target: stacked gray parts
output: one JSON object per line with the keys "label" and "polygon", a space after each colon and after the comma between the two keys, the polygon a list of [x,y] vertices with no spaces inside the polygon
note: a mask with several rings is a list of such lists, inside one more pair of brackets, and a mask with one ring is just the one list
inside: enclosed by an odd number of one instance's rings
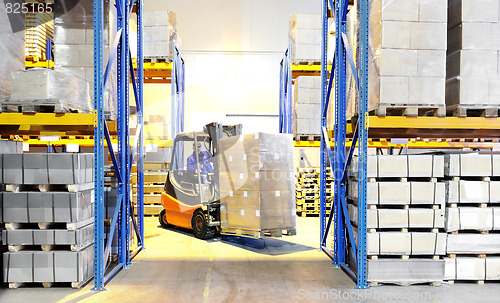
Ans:
{"label": "stacked gray parts", "polygon": [[23,283],[50,283],[59,282],[72,283],[72,287],[80,287],[93,276],[94,209],[93,202],[93,154],[28,154],[2,154],[2,177],[6,190],[3,194],[1,213],[7,229],[2,232],[2,241],[9,246],[9,252],[3,253],[3,268],[4,282],[8,282],[11,288]]}
{"label": "stacked gray parts", "polygon": [[[449,0],[448,44],[447,71],[446,104],[450,106],[454,106],[458,109],[463,109],[459,115],[466,115],[466,109],[500,109],[500,71],[499,67],[500,41],[500,0]],[[494,116],[499,112],[495,111]]]}
{"label": "stacked gray parts", "polygon": [[[367,228],[368,281],[374,283],[396,283],[401,284],[431,282],[442,282],[444,277],[444,262],[440,257],[446,253],[446,234],[444,230],[444,215],[445,185],[436,178],[443,178],[444,156],[433,155],[368,156],[367,213]],[[348,207],[352,225],[357,226],[358,209],[357,205],[358,193],[357,172],[358,164],[357,158],[353,158],[353,162],[351,168],[348,195],[350,203]]]}
{"label": "stacked gray parts", "polygon": [[500,207],[500,181],[490,181],[500,176],[500,155],[494,154],[452,154],[445,157],[445,174],[449,180],[446,184],[446,200],[447,204],[445,220],[445,227],[448,232],[447,247],[448,258],[445,258],[446,265],[445,280],[471,280],[475,281],[500,280],[500,257],[494,256],[500,252]]}

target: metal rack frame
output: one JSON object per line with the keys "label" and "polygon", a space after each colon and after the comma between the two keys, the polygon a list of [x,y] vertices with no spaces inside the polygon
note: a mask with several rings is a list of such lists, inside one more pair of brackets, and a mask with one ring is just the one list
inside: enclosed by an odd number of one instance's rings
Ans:
{"label": "metal rack frame", "polygon": [[[94,146],[95,202],[94,206],[95,222],[94,291],[100,291],[105,290],[104,285],[120,270],[129,266],[131,260],[140,250],[144,249],[143,241],[144,237],[143,164],[144,153],[143,146],[143,6],[143,0],[116,0],[117,20],[117,31],[113,48],[104,72],[103,67],[103,0],[93,0],[94,32]],[[105,246],[104,215],[104,157],[105,153],[104,140],[105,138],[118,182],[118,200]],[[111,143],[111,139],[104,116],[103,95],[111,68],[117,59],[117,101],[118,105],[117,122],[118,152],[116,157]],[[136,5],[137,20],[138,66],[137,76],[134,71],[129,45],[129,21],[134,5]],[[129,117],[129,84],[131,80],[137,108],[137,128],[134,144],[130,148]],[[130,173],[136,154],[137,158],[138,187],[137,222],[134,213],[129,188]],[[118,265],[107,272],[107,261],[110,253],[112,241],[116,232],[118,239]],[[129,251],[129,241],[130,229],[129,220],[132,220],[137,238],[137,247],[133,252]]]}
{"label": "metal rack frame", "polygon": [[[320,247],[333,261],[336,266],[341,268],[357,283],[356,288],[367,288],[366,223],[366,205],[368,126],[368,29],[369,1],[359,1],[360,27],[360,51],[359,66],[357,70],[346,36],[346,20],[349,0],[323,0],[322,11],[322,49],[321,78],[322,84],[321,117],[322,137],[320,149],[321,153],[320,162]],[[347,69],[348,63],[352,69],[359,95],[359,108],[357,125],[353,135],[353,142],[346,156],[346,87]],[[354,236],[350,221],[345,196],[345,185],[349,166],[356,147],[359,155],[358,168],[358,213],[357,242]],[[328,82],[327,58],[328,10],[329,5],[334,14],[336,23],[336,47],[331,74]],[[335,83],[335,106],[336,120],[334,134],[335,145],[333,155],[330,146],[330,140],[326,128],[328,104],[334,81]],[[329,218],[326,214],[326,178],[327,158],[329,159],[334,175],[334,200],[331,206]],[[333,253],[327,246],[327,238],[333,224]],[[349,264],[348,253],[352,253],[355,264]]]}
{"label": "metal rack frame", "polygon": [[285,52],[284,56],[280,64],[280,78],[279,121],[279,132],[282,133],[292,134],[292,83],[291,58],[292,46],[290,42],[288,48]]}
{"label": "metal rack frame", "polygon": [[174,138],[179,133],[184,131],[184,120],[185,98],[185,64],[183,59],[174,40],[173,45],[173,65],[171,73],[171,119],[172,123],[171,128],[171,137]]}

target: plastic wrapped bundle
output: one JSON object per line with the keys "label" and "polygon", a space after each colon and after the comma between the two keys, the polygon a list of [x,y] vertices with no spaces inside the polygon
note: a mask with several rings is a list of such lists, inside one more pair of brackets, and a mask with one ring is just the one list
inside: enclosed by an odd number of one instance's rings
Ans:
{"label": "plastic wrapped bundle", "polygon": [[176,16],[174,12],[164,10],[162,11],[148,11],[144,13],[144,56],[147,58],[159,58],[164,59],[167,61],[171,61],[173,57],[173,42],[175,41],[177,48],[181,48],[181,41],[177,33],[176,25]]}
{"label": "plastic wrapped bundle", "polygon": [[34,69],[17,71],[12,73],[12,86],[11,99],[5,104],[22,105],[43,105],[60,106],[63,111],[91,112],[92,107],[89,92],[89,83],[84,79],[63,68],[53,70],[41,68]]}
{"label": "plastic wrapped bundle", "polygon": [[292,60],[294,64],[307,63],[316,63],[321,61],[321,37],[322,27],[320,15],[312,14],[295,14],[290,16],[289,17],[289,40],[292,45]]}
{"label": "plastic wrapped bundle", "polygon": [[[55,20],[54,39],[55,69],[63,68],[69,70],[83,78],[89,83],[91,102],[91,108],[93,108],[94,90],[93,49],[94,38],[93,35],[93,2],[90,0],[81,0],[72,8],[65,9],[56,7]],[[110,0],[104,1],[104,16],[103,41],[104,45],[103,50],[104,65],[108,62],[110,52],[116,31],[116,9],[114,5],[110,5]],[[112,120],[116,119],[116,89],[117,67],[116,63],[112,66],[106,88],[103,94],[103,101],[105,114],[107,118]]]}
{"label": "plastic wrapped bundle", "polygon": [[220,169],[220,187],[222,232],[230,233],[236,229],[244,230],[250,235],[256,235],[252,232],[262,232],[287,229],[294,229],[296,224],[295,211],[295,202],[293,156],[293,143],[291,135],[283,134],[273,134],[258,133],[254,134],[222,139],[220,143],[221,152]]}
{"label": "plastic wrapped bundle", "polygon": [[0,6],[0,39],[3,43],[0,43],[0,56],[2,59],[2,73],[0,73],[0,99],[4,99],[9,97],[11,88],[11,72],[24,69],[25,62],[24,43],[24,31],[20,31],[14,32],[11,26],[11,22],[15,23],[19,23],[19,25],[24,25],[24,20],[21,18],[22,14],[11,14],[7,15],[5,8],[4,1],[1,1]]}
{"label": "plastic wrapped bundle", "polygon": [[499,58],[500,50],[500,15],[499,11],[500,1],[496,0],[475,1],[467,0],[450,0],[449,7],[447,73],[446,104],[459,107],[475,109],[488,108],[500,108],[500,72],[498,68],[500,64]]}
{"label": "plastic wrapped bundle", "polygon": [[[424,1],[414,0],[402,1],[370,0],[369,33],[369,86],[368,111],[376,110],[383,115],[387,107],[405,107],[444,108],[445,100],[445,92],[447,8],[447,0],[431,1]],[[348,28],[349,39],[352,49],[356,49],[354,56],[359,60],[359,28],[357,28],[359,21],[358,10],[353,10],[349,13]],[[352,82],[349,87],[348,116],[353,116],[357,110],[356,90]]]}
{"label": "plastic wrapped bundle", "polygon": [[320,133],[321,89],[320,87],[321,83],[321,77],[303,76],[296,78],[296,84],[294,85],[293,100],[293,133],[295,137],[314,135],[318,136]]}

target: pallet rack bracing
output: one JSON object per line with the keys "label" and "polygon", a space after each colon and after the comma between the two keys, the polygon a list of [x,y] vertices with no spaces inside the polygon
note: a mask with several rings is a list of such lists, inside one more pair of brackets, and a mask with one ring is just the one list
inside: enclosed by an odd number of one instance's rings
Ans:
{"label": "pallet rack bracing", "polygon": [[[104,71],[103,66],[103,0],[93,0],[94,29],[94,132],[95,216],[95,237],[94,290],[99,291],[105,290],[104,286],[120,269],[129,267],[131,259],[144,248],[143,179],[143,83],[143,0],[116,0],[117,18],[117,31],[114,42],[114,46]],[[118,67],[117,86],[117,126],[118,150],[115,156],[103,112],[103,93],[107,83],[110,67],[116,63]],[[109,233],[105,244],[104,217],[104,158],[105,154],[104,143],[105,138],[118,182],[118,198]],[[129,21],[134,5],[136,5],[137,20],[138,66],[136,75],[134,71],[129,45]],[[129,127],[129,83],[131,78],[137,109],[137,128],[135,140],[131,151]],[[138,164],[138,201],[137,222],[132,209],[131,198],[129,192],[129,182],[132,164],[136,156]],[[118,238],[118,265],[111,270],[106,272],[112,242],[115,232]],[[131,254],[129,250],[130,219],[132,220],[137,238],[137,247]]]}
{"label": "pallet rack bracing", "polygon": [[292,82],[291,59],[292,47],[290,42],[288,48],[285,52],[284,56],[280,64],[280,80],[279,121],[279,133],[285,133],[292,134],[292,93]]}
{"label": "pallet rack bracing", "polygon": [[[104,70],[103,65],[103,0],[94,0],[94,97],[94,140],[95,208],[95,241],[94,290],[99,291],[105,290],[104,285],[119,271],[128,267],[131,263],[131,259],[144,249],[144,128],[143,105],[144,77],[144,56],[143,35],[144,17],[143,0],[116,0],[117,18],[117,31],[110,57]],[[184,62],[174,42],[175,53],[172,71],[172,85],[173,123],[173,134],[183,131],[184,95],[185,86],[184,81]],[[118,150],[115,154],[103,111],[103,92],[107,82],[110,68],[113,64],[117,64],[118,68],[117,87],[117,132]],[[105,148],[104,141],[105,139],[118,183],[118,194],[116,207],[111,222],[117,222],[110,228],[105,244],[104,219],[104,164]],[[130,143],[129,120],[130,115],[129,106],[129,83],[132,83],[134,97],[137,110],[137,124],[134,142]],[[137,57],[135,65],[130,52],[129,29],[129,21],[132,15],[134,7],[137,18]],[[137,161],[137,215],[135,217],[129,185],[133,162]],[[113,238],[116,233],[118,240],[118,265],[108,271],[107,267]],[[130,252],[130,238],[131,232],[135,232],[137,240],[137,247]],[[133,231],[130,228],[129,219],[132,223]]]}
{"label": "pallet rack bracing", "polygon": [[[336,266],[343,269],[356,283],[356,288],[367,288],[366,223],[367,150],[368,140],[368,115],[367,111],[368,99],[368,29],[369,1],[360,1],[359,7],[360,25],[360,36],[359,40],[360,56],[357,69],[347,42],[346,29],[346,20],[349,0],[322,0],[322,48],[321,79],[322,83],[321,118],[322,132],[320,166],[320,230],[321,234],[320,247],[333,261]],[[354,235],[350,222],[346,201],[345,182],[352,157],[356,148],[358,148],[359,161],[358,190],[359,190],[357,240]],[[353,136],[353,142],[346,156],[346,68],[352,69],[359,96],[359,104],[358,121]],[[329,7],[333,13],[336,24],[336,48],[333,60],[332,72],[328,81],[327,59],[328,11]],[[334,132],[334,139],[335,143],[333,154],[330,148],[330,140],[326,129],[328,101],[332,92],[333,82],[335,93],[335,114],[336,120]],[[328,164],[329,160],[334,176],[334,200],[331,206],[330,216],[326,218],[326,168]],[[333,253],[327,246],[327,238],[331,228],[333,236]],[[354,264],[349,264],[346,254],[350,250],[353,254]]]}

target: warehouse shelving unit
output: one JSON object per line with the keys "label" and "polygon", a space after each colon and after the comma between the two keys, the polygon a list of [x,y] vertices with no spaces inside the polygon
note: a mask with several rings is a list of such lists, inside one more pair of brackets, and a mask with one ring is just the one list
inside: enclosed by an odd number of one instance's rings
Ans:
{"label": "warehouse shelving unit", "polygon": [[[140,250],[144,249],[144,215],[143,160],[144,156],[143,141],[143,72],[143,1],[139,0],[133,1],[119,0],[115,2],[117,11],[117,31],[113,49],[105,70],[103,68],[103,0],[94,0],[93,4],[94,28],[94,138],[95,210],[95,237],[94,286],[93,290],[100,291],[105,290],[104,285],[120,270],[130,266],[131,260]],[[116,155],[112,145],[110,136],[104,119],[103,94],[108,78],[110,68],[114,63],[116,57],[117,77],[117,137],[118,149]],[[104,158],[105,152],[104,139],[106,142],[118,182],[118,195],[116,207],[105,246],[104,213]],[[138,43],[137,74],[135,73],[129,46],[129,22],[134,6],[136,6]],[[137,125],[134,144],[130,144],[129,121],[129,82],[132,82],[137,111]],[[137,222],[135,218],[129,188],[131,169],[135,157],[137,157],[138,188],[137,193]],[[113,269],[107,269],[107,262],[115,232],[118,238],[118,263]],[[130,219],[132,220],[137,238],[137,248],[130,253]]]}
{"label": "warehouse shelving unit", "polygon": [[[320,227],[321,237],[320,248],[333,260],[335,265],[343,269],[357,283],[356,288],[367,288],[366,223],[366,183],[368,135],[368,31],[369,1],[360,1],[360,62],[359,71],[355,70],[346,36],[346,20],[349,1],[345,0],[323,0],[322,11],[322,56],[321,73],[322,81],[321,120],[322,132],[320,166]],[[354,237],[347,209],[345,183],[348,168],[356,147],[358,148],[359,162],[358,189],[358,220],[357,241]],[[349,63],[353,69],[359,95],[359,106],[358,119],[353,136],[353,142],[346,156],[346,102],[346,69]],[[332,71],[328,82],[327,57],[328,12],[329,6],[335,17],[336,23],[336,48]],[[334,134],[334,151],[332,155],[330,145],[330,138],[326,129],[328,102],[335,80],[335,104],[336,120]],[[334,199],[329,218],[326,217],[326,182],[327,156],[330,161],[334,175]],[[327,246],[327,239],[331,228],[333,228],[333,253]],[[350,249],[353,253],[355,266],[346,261],[346,254]]]}
{"label": "warehouse shelving unit", "polygon": [[[367,111],[368,89],[368,35],[369,1],[359,1],[360,38],[359,43],[360,57],[358,69],[353,61],[346,35],[346,20],[348,0],[323,0],[323,34],[322,79],[323,86],[322,97],[322,143],[312,142],[308,143],[300,142],[299,146],[320,146],[321,154],[321,208],[320,212],[321,228],[321,248],[334,262],[336,266],[343,269],[356,283],[356,288],[367,288],[366,221],[367,147],[384,148],[402,148],[429,149],[434,148],[457,149],[476,149],[499,150],[498,134],[500,129],[500,118],[476,117],[449,117],[369,116]],[[345,190],[346,176],[355,148],[358,148],[358,237],[356,242],[347,210]],[[328,5],[334,13],[336,24],[336,49],[333,67],[335,78],[331,74],[327,82],[326,53],[327,17]],[[346,120],[346,68],[351,68],[359,95],[359,112],[350,122]],[[326,204],[326,193],[325,182],[327,157],[335,173],[333,213],[329,217],[325,216]],[[327,131],[325,126],[328,103],[332,88],[335,82],[335,100],[336,122],[334,131]],[[333,253],[327,245],[327,239],[331,228],[333,237]],[[346,255],[350,251],[353,255],[355,264],[349,261]],[[333,146],[334,152],[330,152]]]}

